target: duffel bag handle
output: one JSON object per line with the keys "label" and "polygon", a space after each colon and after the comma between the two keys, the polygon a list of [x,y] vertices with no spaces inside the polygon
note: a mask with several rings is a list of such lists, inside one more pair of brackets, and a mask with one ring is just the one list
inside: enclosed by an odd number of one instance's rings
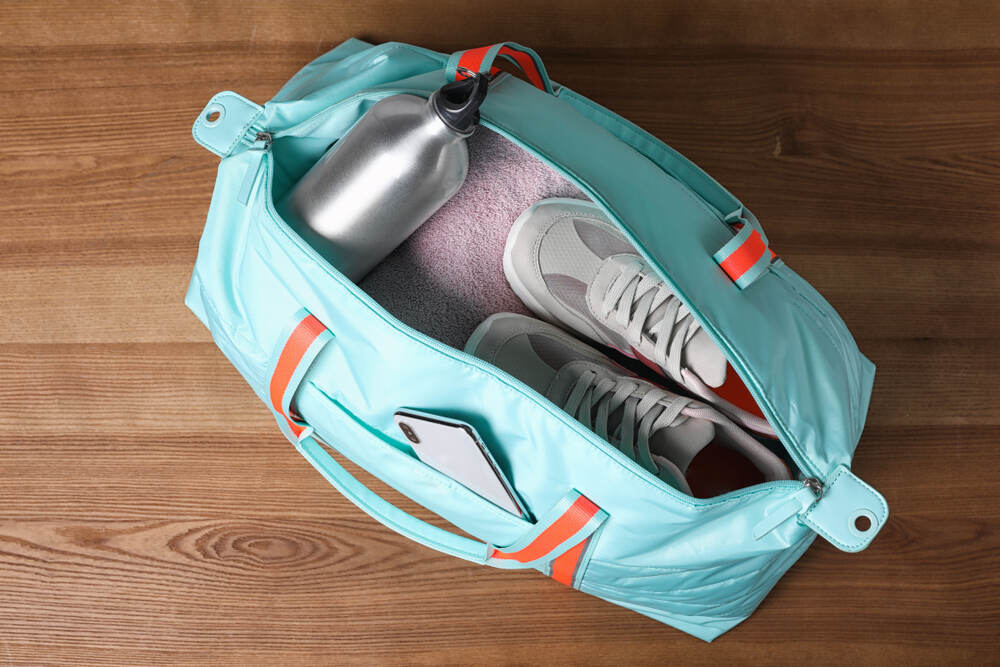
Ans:
{"label": "duffel bag handle", "polygon": [[380,497],[363,484],[331,456],[315,438],[308,436],[295,444],[298,450],[328,482],[357,507],[387,527],[410,539],[433,549],[470,561],[483,564],[488,561],[488,545],[450,532],[416,518]]}
{"label": "duffel bag handle", "polygon": [[457,52],[451,55],[446,65],[446,74],[449,81],[461,80],[474,73],[486,73],[495,74],[501,70],[493,65],[497,57],[502,57],[517,65],[533,85],[546,92],[553,93],[553,89],[542,60],[534,50],[512,42],[504,42]]}
{"label": "duffel bag handle", "polygon": [[308,436],[295,445],[299,452],[343,495],[360,509],[382,524],[409,539],[446,554],[476,563],[507,569],[541,568],[550,567],[552,576],[566,585],[572,585],[573,575],[592,534],[607,517],[606,513],[575,489],[565,496],[511,546],[498,547],[445,530],[409,514],[373,492],[336,461],[314,437]]}
{"label": "duffel bag handle", "polygon": [[769,246],[769,242],[760,224],[752,213],[742,207],[727,217],[726,221],[736,233],[732,238],[713,254],[713,258],[740,290],[745,289],[765,273],[777,256]]}
{"label": "duffel bag handle", "polygon": [[575,489],[565,495],[510,545],[498,547],[450,532],[413,516],[382,498],[363,484],[332,457],[312,434],[312,429],[291,412],[291,399],[309,367],[333,336],[316,317],[301,309],[291,319],[274,360],[269,388],[271,406],[281,429],[298,450],[327,480],[355,505],[385,526],[414,541],[447,554],[473,562],[509,569],[530,568],[547,569],[553,578],[571,586],[592,533],[609,517],[607,513]]}

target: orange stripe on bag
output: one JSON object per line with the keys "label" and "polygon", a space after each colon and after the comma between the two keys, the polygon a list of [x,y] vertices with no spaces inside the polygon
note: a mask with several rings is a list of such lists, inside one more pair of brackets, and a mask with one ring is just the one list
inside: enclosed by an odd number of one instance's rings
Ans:
{"label": "orange stripe on bag", "polygon": [[[768,253],[769,251],[771,262],[778,258],[777,257],[776,253],[768,245]],[[739,231],[744,227],[744,223],[738,223],[732,226]]]}
{"label": "orange stripe on bag", "polygon": [[759,260],[768,249],[759,232],[755,228],[744,242],[721,263],[721,267],[733,280],[737,280]]}
{"label": "orange stripe on bag", "polygon": [[465,51],[461,56],[458,62],[459,71],[457,72],[458,78],[466,78],[467,75],[461,71],[463,68],[472,72],[478,72],[482,62],[487,53],[494,45],[487,45],[489,46],[479,47]]}
{"label": "orange stripe on bag", "polygon": [[508,46],[504,46],[499,50],[499,54],[509,56],[517,62],[531,83],[539,89],[545,90],[545,85],[533,59],[529,54],[512,48]]}
{"label": "orange stripe on bag", "polygon": [[305,431],[305,427],[299,425],[286,416],[285,417],[286,421],[292,433],[297,437],[301,435]]}
{"label": "orange stripe on bag", "polygon": [[590,521],[600,508],[584,496],[579,496],[568,509],[529,544],[516,552],[508,553],[494,549],[491,557],[496,559],[515,560],[522,563],[533,561],[543,557],[558,547],[573,536]]}
{"label": "orange stripe on bag", "polygon": [[559,556],[552,563],[552,570],[551,577],[564,585],[572,587],[574,577],[581,557],[590,539],[589,537]]}
{"label": "orange stripe on bag", "polygon": [[[284,414],[283,405],[283,399],[285,391],[303,357],[310,346],[326,329],[320,321],[312,315],[308,315],[298,324],[289,337],[279,356],[269,387],[272,406],[277,412]],[[298,435],[302,429],[289,420],[292,430]]]}
{"label": "orange stripe on bag", "polygon": [[[501,45],[496,54],[510,57],[518,64],[530,82],[539,89],[546,90],[545,82],[535,61],[530,54],[506,45]],[[457,65],[456,80],[467,78],[466,70],[470,72],[479,72],[482,67],[483,61],[492,49],[498,46],[497,44],[474,48],[463,52],[458,61]],[[494,74],[500,71],[499,67],[491,64],[490,73]]]}

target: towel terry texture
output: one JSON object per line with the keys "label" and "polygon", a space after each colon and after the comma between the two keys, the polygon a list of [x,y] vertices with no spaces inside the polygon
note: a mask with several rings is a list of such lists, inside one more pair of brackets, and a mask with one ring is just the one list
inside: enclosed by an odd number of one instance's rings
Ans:
{"label": "towel terry texture", "polygon": [[582,192],[549,167],[495,132],[480,127],[469,140],[469,172],[462,189],[359,284],[363,289],[402,322],[449,345],[461,349],[474,328],[489,315],[499,312],[530,313],[509,287],[502,268],[502,254],[508,231],[518,216],[533,203],[548,197],[586,198]]}

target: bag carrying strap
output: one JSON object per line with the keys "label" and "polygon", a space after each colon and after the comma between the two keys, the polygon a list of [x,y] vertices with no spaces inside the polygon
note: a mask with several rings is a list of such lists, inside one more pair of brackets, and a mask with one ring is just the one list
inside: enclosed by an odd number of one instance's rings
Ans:
{"label": "bag carrying strap", "polygon": [[[535,527],[512,545],[501,548],[493,548],[489,558],[500,561],[520,563],[523,567],[536,567],[546,564],[555,557],[567,554],[571,548],[582,544],[607,517],[607,513],[574,489],[538,520]],[[569,563],[562,563],[564,568]],[[567,560],[573,560],[571,555]]]}
{"label": "bag carrying strap", "polygon": [[414,541],[447,554],[477,563],[508,569],[536,568],[549,571],[557,581],[572,586],[592,535],[608,519],[608,513],[574,489],[567,493],[517,540],[509,546],[497,547],[444,530],[411,515],[385,500],[369,489],[334,459],[312,435],[312,429],[291,411],[291,399],[313,361],[334,336],[317,318],[303,309],[293,316],[274,356],[269,387],[270,403],[281,430],[303,455],[330,483],[359,508],[387,527]]}
{"label": "bag carrying strap", "polygon": [[321,351],[333,338],[332,333],[316,318],[302,308],[293,316],[291,326],[282,338],[284,342],[272,369],[269,387],[269,396],[273,411],[283,418],[288,429],[299,440],[307,436],[309,427],[291,413],[291,400],[305,373]]}
{"label": "bag carrying strap", "polygon": [[742,221],[731,225],[738,233],[714,254],[713,258],[741,290],[746,288],[762,275],[776,258],[775,253],[769,248],[767,239],[761,227],[741,218]]}
{"label": "bag carrying strap", "polygon": [[553,560],[550,565],[549,576],[562,584],[575,588],[579,588],[580,578],[582,574],[581,566],[587,559],[583,558],[590,548],[594,535],[591,535]]}
{"label": "bag carrying strap", "polygon": [[449,81],[456,81],[477,73],[497,74],[500,70],[493,65],[497,57],[502,57],[517,65],[534,86],[551,94],[553,89],[542,60],[534,50],[513,42],[505,42],[452,53],[446,65],[446,75]]}

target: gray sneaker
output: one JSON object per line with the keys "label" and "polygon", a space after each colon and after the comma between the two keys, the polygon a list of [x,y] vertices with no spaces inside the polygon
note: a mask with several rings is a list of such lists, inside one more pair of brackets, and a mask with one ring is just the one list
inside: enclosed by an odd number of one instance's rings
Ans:
{"label": "gray sneaker", "polygon": [[788,469],[778,457],[716,410],[700,401],[676,395],[636,376],[593,348],[554,326],[532,318],[510,313],[492,315],[478,326],[466,344],[465,351],[493,364],[529,385],[652,473],[683,492],[692,493],[685,475],[691,462],[698,453],[714,441],[740,453],[761,472],[766,480],[788,479]]}
{"label": "gray sneaker", "polygon": [[639,360],[721,410],[739,424],[772,438],[776,435],[764,419],[724,399],[712,390],[724,384],[728,368],[725,356],[687,309],[594,203],[587,201],[555,198],[543,200],[530,207],[515,222],[507,239],[503,260],[504,272],[514,292],[536,315]]}

